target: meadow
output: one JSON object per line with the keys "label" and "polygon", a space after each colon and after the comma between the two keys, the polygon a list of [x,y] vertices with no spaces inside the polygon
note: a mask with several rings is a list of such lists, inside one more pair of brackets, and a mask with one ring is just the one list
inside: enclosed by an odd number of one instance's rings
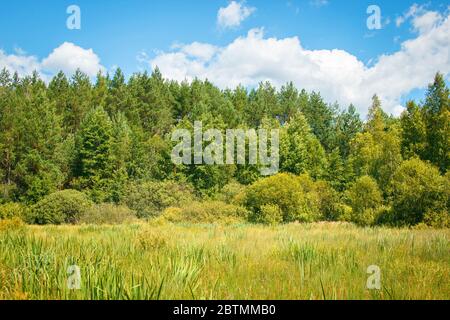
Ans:
{"label": "meadow", "polygon": [[[262,226],[245,224],[225,225],[155,224],[142,222],[112,226],[30,226],[4,221],[0,228],[0,299],[315,299],[450,299],[450,261],[449,246],[450,230],[369,228],[362,228],[346,223],[291,224],[276,226]],[[367,267],[375,264],[381,268],[381,290],[366,289]],[[67,269],[74,264],[81,268],[81,289],[69,290],[67,284]]]}

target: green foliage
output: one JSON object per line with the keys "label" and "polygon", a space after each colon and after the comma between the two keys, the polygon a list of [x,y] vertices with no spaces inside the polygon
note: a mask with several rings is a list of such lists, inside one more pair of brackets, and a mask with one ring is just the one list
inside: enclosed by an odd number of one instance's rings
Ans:
{"label": "green foliage", "polygon": [[128,186],[123,201],[123,203],[133,210],[135,210],[139,218],[145,218],[156,217],[165,209],[169,207],[177,207],[195,199],[193,189],[188,184],[180,183],[173,181],[166,181],[158,182],[150,181],[152,182],[133,183]]}
{"label": "green foliage", "polygon": [[347,190],[346,197],[352,210],[351,220],[356,223],[362,225],[371,225],[375,223],[377,210],[382,205],[382,195],[376,182],[374,179],[368,176],[362,176],[356,180],[354,184]]}
{"label": "green foliage", "polygon": [[369,111],[369,118],[363,133],[358,133],[351,143],[350,154],[349,160],[354,170],[356,177],[368,175],[376,179],[383,192],[387,192],[386,188],[392,176],[402,161],[401,148],[401,139],[399,129],[388,120],[388,118],[381,108],[378,97],[374,96],[373,101],[373,105]]}
{"label": "green foliage", "polygon": [[6,203],[0,205],[0,220],[5,219],[10,219],[15,218],[24,219],[27,213],[27,207],[19,203]]}
{"label": "green foliage", "polygon": [[29,223],[44,224],[63,224],[67,223],[72,224],[78,222],[79,218],[90,208],[91,204],[86,195],[75,190],[63,190],[51,194],[45,197],[37,203],[31,208],[31,214],[27,219]]}
{"label": "green foliage", "polygon": [[445,82],[444,75],[437,73],[433,83],[429,85],[425,103],[424,106],[424,117],[426,122],[427,132],[427,143],[425,153],[424,155],[425,159],[430,161],[440,169],[441,173],[445,173],[447,171],[450,164],[450,91]]}
{"label": "green foliage", "polygon": [[6,234],[9,232],[25,231],[25,224],[22,219],[21,219],[17,217],[13,217],[13,218],[0,220],[0,233]]}
{"label": "green foliage", "polygon": [[240,206],[225,203],[221,201],[204,201],[202,202],[192,202],[185,205],[180,208],[175,208],[171,207],[166,209],[161,216],[161,218],[167,221],[175,223],[229,223],[244,222],[249,214],[246,209]]}
{"label": "green foliage", "polygon": [[109,203],[104,203],[102,204],[94,205],[81,214],[78,223],[85,224],[119,224],[131,222],[136,219],[136,215],[134,211],[125,206],[121,205],[117,205]]}
{"label": "green foliage", "polygon": [[311,130],[305,118],[301,113],[297,113],[281,131],[280,142],[280,167],[283,171],[298,174],[307,173],[315,178],[320,178],[324,176],[327,164],[327,161],[324,149],[317,138],[311,132]]}
{"label": "green foliage", "polygon": [[[415,194],[402,188],[403,180],[394,176],[403,160],[417,157],[436,166],[442,176],[447,172],[450,161],[450,129],[449,90],[442,75],[438,73],[430,85],[423,103],[408,102],[400,119],[389,116],[383,111],[380,99],[375,95],[364,125],[353,105],[342,111],[337,104],[328,104],[318,92],[299,90],[290,82],[278,89],[268,82],[260,83],[256,89],[248,90],[241,86],[234,89],[221,90],[208,81],[177,82],[165,80],[157,68],[151,73],[136,73],[127,80],[120,68],[112,75],[99,73],[94,83],[78,69],[70,79],[61,71],[46,84],[37,73],[25,77],[13,76],[5,69],[0,71],[0,204],[15,202],[31,207],[59,189],[77,189],[97,203],[108,202],[127,205],[141,217],[155,217],[168,207],[180,207],[196,199],[215,199],[231,204],[245,206],[252,211],[250,217],[252,221],[264,220],[263,215],[281,210],[283,221],[354,220],[359,223],[411,224],[424,223],[436,226],[445,225],[449,204],[442,200],[449,187],[442,187],[443,179],[434,173],[438,186],[417,176],[413,179],[431,184],[431,193],[408,209],[407,203]],[[267,180],[261,176],[259,165],[175,165],[171,160],[172,147],[171,132],[176,128],[192,130],[193,121],[202,121],[204,129],[217,128],[224,133],[226,129],[280,129],[280,171],[300,176]],[[381,206],[355,210],[341,202],[347,189],[358,179],[365,176],[373,177],[381,191]],[[257,188],[267,183],[274,195]]]}
{"label": "green foliage", "polygon": [[256,222],[264,224],[272,225],[276,225],[282,223],[283,221],[283,214],[281,210],[277,205],[267,204],[266,205],[262,205],[260,210],[260,214],[257,218]]}
{"label": "green foliage", "polygon": [[422,110],[419,107],[414,101],[408,101],[405,112],[401,116],[402,140],[402,153],[406,159],[416,156],[424,157],[427,144],[427,138],[426,125]]}
{"label": "green foliage", "polygon": [[328,182],[324,181],[318,181],[314,183],[313,190],[319,200],[318,204],[322,220],[329,221],[338,221],[342,214],[341,209],[342,209],[341,204],[342,205],[339,192],[336,191]]}
{"label": "green foliage", "polygon": [[448,207],[446,210],[434,211],[430,210],[425,213],[424,218],[424,224],[425,224],[431,227],[438,228],[450,228],[450,214],[448,211]]}
{"label": "green foliage", "polygon": [[361,132],[363,127],[363,124],[358,113],[357,112],[355,107],[351,104],[348,109],[339,114],[336,121],[336,135],[335,139],[339,149],[341,155],[345,158],[349,157],[350,149],[350,145],[351,141],[355,138],[357,134]]}
{"label": "green foliage", "polygon": [[229,203],[239,204],[242,197],[245,192],[246,186],[243,185],[237,182],[230,182],[223,187],[218,199],[222,199],[224,202]]}
{"label": "green foliage", "polygon": [[251,213],[250,221],[259,221],[263,205],[277,205],[282,213],[284,222],[294,222],[292,221],[308,222],[317,220],[319,213],[318,202],[314,195],[306,192],[300,177],[291,174],[283,173],[262,179],[249,186],[246,191],[245,204]]}
{"label": "green foliage", "polygon": [[311,92],[308,103],[303,106],[301,110],[305,116],[311,128],[312,133],[314,134],[321,143],[325,150],[330,151],[334,149],[335,137],[336,132],[335,129],[336,107],[333,107],[326,104],[319,93]]}
{"label": "green foliage", "polygon": [[103,201],[107,196],[109,183],[112,176],[113,166],[112,155],[113,133],[113,125],[108,115],[101,107],[97,107],[89,112],[84,119],[77,134],[76,145],[77,152],[76,165],[74,172],[78,180],[77,187],[89,190],[92,198],[96,201]]}
{"label": "green foliage", "polygon": [[[448,208],[450,201],[450,185],[449,180],[439,175],[439,170],[433,166],[416,158],[410,160],[404,161],[394,175],[391,184],[391,188],[392,208],[395,213],[395,219],[396,223],[404,225],[415,225],[424,221],[426,214],[429,222],[433,224],[435,220],[433,215],[443,216],[448,215]],[[444,219],[435,217],[438,220],[446,220]]]}

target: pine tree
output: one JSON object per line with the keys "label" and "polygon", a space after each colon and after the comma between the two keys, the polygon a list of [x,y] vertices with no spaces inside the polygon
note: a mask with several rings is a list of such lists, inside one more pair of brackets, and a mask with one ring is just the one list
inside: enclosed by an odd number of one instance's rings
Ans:
{"label": "pine tree", "polygon": [[424,108],[427,131],[427,147],[425,151],[425,159],[430,161],[439,167],[441,173],[445,173],[450,165],[450,121],[449,88],[447,88],[443,75],[439,73],[436,75],[433,83],[429,85]]}
{"label": "pine tree", "polygon": [[409,101],[406,106],[406,110],[402,113],[401,118],[402,140],[402,153],[405,158],[410,158],[416,156],[423,158],[425,158],[425,151],[427,148],[427,136],[426,125],[422,110],[420,108],[414,101]]}
{"label": "pine tree", "polygon": [[324,177],[327,165],[327,161],[324,149],[316,137],[313,135],[304,115],[301,113],[297,113],[281,131],[280,142],[280,167],[283,171],[296,174],[309,173],[310,176],[314,178],[319,178]]}
{"label": "pine tree", "polygon": [[77,133],[76,144],[76,148],[78,152],[74,170],[74,177],[79,179],[74,183],[81,188],[89,189],[94,200],[100,201],[108,196],[108,185],[112,177],[113,169],[112,147],[113,145],[113,125],[108,115],[102,107],[96,107],[86,115],[81,124],[80,129]]}

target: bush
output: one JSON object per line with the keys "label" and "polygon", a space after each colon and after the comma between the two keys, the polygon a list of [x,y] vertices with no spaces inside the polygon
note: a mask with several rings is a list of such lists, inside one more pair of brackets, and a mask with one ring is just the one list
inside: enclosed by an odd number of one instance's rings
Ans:
{"label": "bush", "polygon": [[342,222],[351,222],[353,213],[352,207],[349,206],[345,204],[338,204],[336,207],[336,213],[337,219],[335,220]]}
{"label": "bush", "polygon": [[0,220],[0,232],[20,231],[23,231],[25,227],[25,226],[24,222],[19,218],[15,217],[11,219]]}
{"label": "bush", "polygon": [[396,226],[396,225],[392,209],[391,207],[382,205],[375,211],[375,219],[374,223],[377,225],[381,225]]}
{"label": "bush", "polygon": [[267,205],[277,205],[282,212],[283,222],[294,222],[292,221],[308,222],[317,220],[320,214],[319,212],[317,194],[310,192],[306,192],[305,189],[311,191],[313,183],[304,176],[300,177],[286,173],[283,173],[259,180],[247,188],[245,199],[245,205],[249,211],[251,211],[250,221],[256,222],[260,220],[262,206]]}
{"label": "bush", "polygon": [[168,244],[168,238],[165,234],[158,232],[154,230],[147,230],[138,234],[137,239],[137,240],[141,247],[145,250],[157,250],[167,246]]}
{"label": "bush", "polygon": [[266,205],[262,205],[261,208],[261,212],[258,218],[259,218],[259,223],[267,224],[272,225],[276,225],[282,223],[283,219],[283,215],[281,209],[276,205],[268,204]]}
{"label": "bush", "polygon": [[352,209],[351,221],[360,225],[373,225],[375,221],[377,209],[381,206],[383,198],[378,186],[375,180],[368,176],[362,176],[356,180],[354,184],[347,190],[346,195],[348,202]]}
{"label": "bush", "polygon": [[332,188],[328,182],[322,181],[317,181],[314,185],[314,190],[319,200],[318,204],[321,215],[321,219],[328,221],[338,221],[342,215],[341,213],[342,207],[341,200],[337,191]]}
{"label": "bush", "polygon": [[193,189],[188,185],[179,183],[172,181],[165,181],[163,182],[146,182],[138,184],[136,183],[130,185],[126,193],[124,203],[126,205],[133,210],[135,210],[139,218],[143,218],[156,217],[165,209],[169,207],[176,207],[181,206],[193,200],[194,200]]}
{"label": "bush", "polygon": [[435,228],[450,228],[450,215],[448,211],[449,210],[443,210],[438,212],[428,211],[424,216],[424,223],[429,226]]}
{"label": "bush", "polygon": [[121,205],[117,205],[106,203],[102,203],[104,204],[95,205],[90,208],[85,212],[81,216],[78,222],[88,224],[119,224],[133,221],[136,217],[136,213],[132,210],[125,206]]}
{"label": "bush", "polygon": [[161,217],[169,222],[178,223],[182,222],[195,223],[213,223],[217,222],[226,223],[240,222],[245,221],[248,214],[245,208],[220,201],[206,201],[202,202],[193,202],[181,208],[167,208],[163,213]]}
{"label": "bush", "polygon": [[14,218],[25,219],[26,213],[27,213],[27,209],[24,205],[17,203],[8,203],[0,205],[0,220],[5,219],[10,219]]}
{"label": "bush", "polygon": [[223,187],[222,190],[220,199],[227,203],[238,204],[240,204],[243,195],[245,191],[245,186],[237,182],[230,182]]}
{"label": "bush", "polygon": [[17,186],[14,184],[4,184],[0,183],[0,204],[7,203],[13,201],[14,195],[17,191]]}
{"label": "bush", "polygon": [[32,207],[31,214],[29,218],[29,222],[39,224],[53,224],[72,223],[76,223],[82,214],[86,212],[90,208],[92,204],[85,194],[75,190],[63,190],[51,194],[45,197]]}
{"label": "bush", "polygon": [[[391,187],[392,207],[396,223],[403,225],[408,225],[412,226],[425,221],[425,215],[427,215],[427,221],[434,224],[434,220],[442,220],[441,215],[445,221],[448,215],[449,193],[450,195],[449,181],[444,177],[440,176],[438,169],[431,165],[418,159],[413,159],[403,162],[394,175],[391,182]],[[433,215],[439,215],[434,219]]]}

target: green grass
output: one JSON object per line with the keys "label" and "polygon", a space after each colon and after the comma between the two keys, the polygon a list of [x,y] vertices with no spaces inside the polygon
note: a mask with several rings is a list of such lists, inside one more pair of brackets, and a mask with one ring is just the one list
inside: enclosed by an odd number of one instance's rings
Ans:
{"label": "green grass", "polygon": [[[156,225],[139,223],[119,226],[28,226],[0,229],[0,299],[450,299],[450,255],[449,246],[450,230],[415,230],[378,228],[364,229],[347,224],[320,223],[316,224],[295,224],[273,227],[246,225]],[[381,290],[366,290],[367,268],[370,264],[381,267]],[[67,268],[74,263],[81,268],[81,290],[67,289]]]}

